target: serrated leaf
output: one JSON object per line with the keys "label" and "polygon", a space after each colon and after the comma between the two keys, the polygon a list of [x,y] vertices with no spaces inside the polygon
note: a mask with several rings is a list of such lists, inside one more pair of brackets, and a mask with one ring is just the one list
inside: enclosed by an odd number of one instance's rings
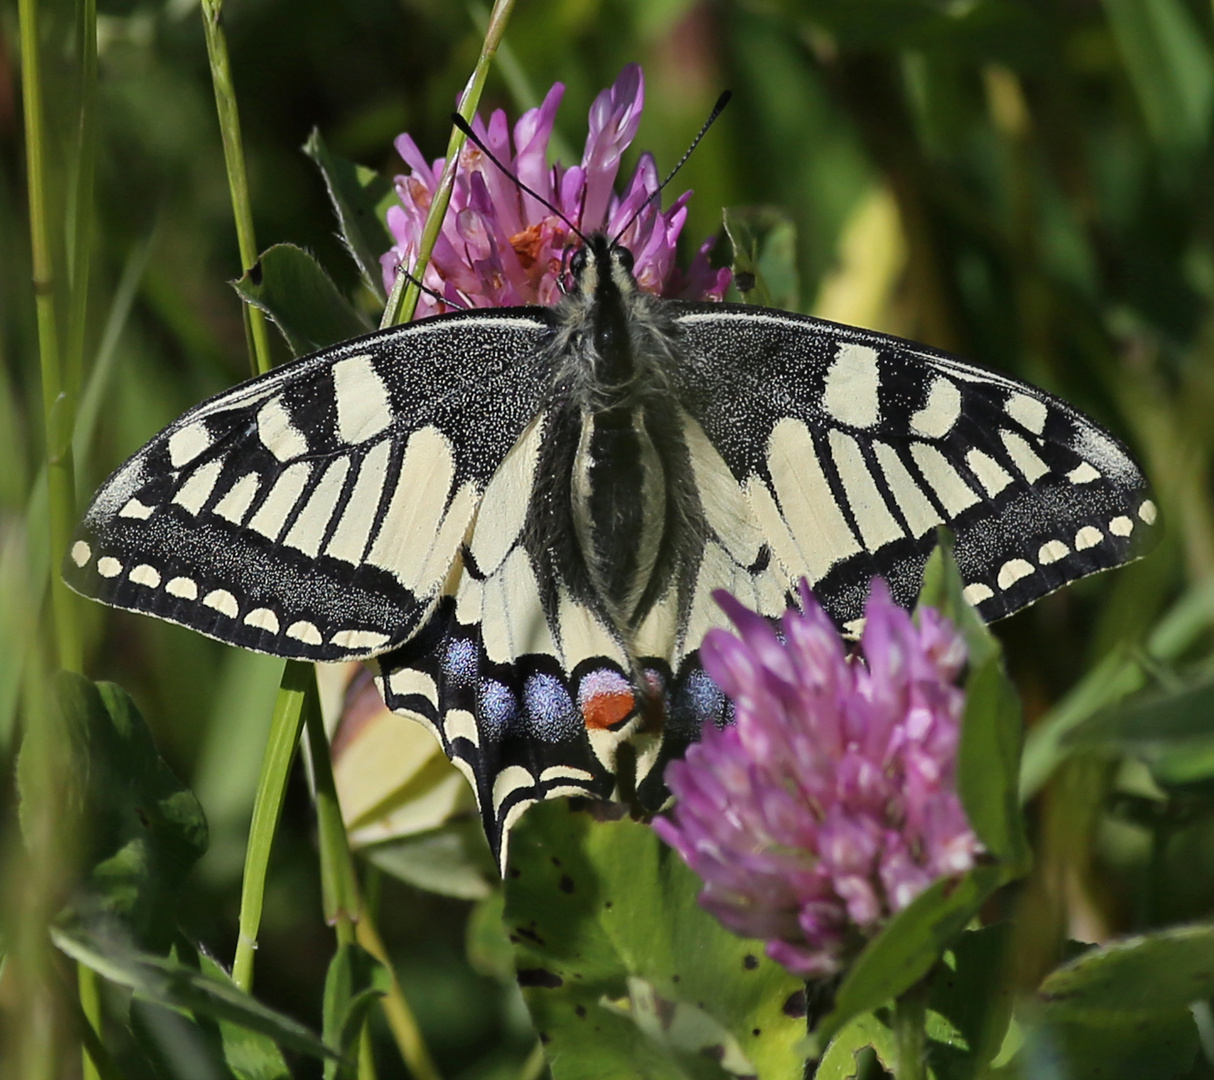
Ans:
{"label": "serrated leaf", "polygon": [[197,1018],[207,1017],[228,1022],[267,1036],[280,1046],[322,1059],[336,1058],[337,1054],[306,1026],[260,1003],[239,989],[228,978],[204,973],[175,959],[168,959],[142,952],[116,939],[78,930],[68,931],[53,927],[50,932],[54,944],[67,955],[107,979],[167,1008],[188,1010]]}
{"label": "serrated leaf", "polygon": [[[730,1076],[737,1053],[761,1077],[800,1078],[803,1061],[798,1046],[804,1034],[804,985],[762,955],[762,944],[733,936],[696,904],[700,881],[647,826],[629,821],[597,822],[557,801],[533,807],[513,832],[505,883],[505,921],[514,946],[519,983],[545,1045],[555,1080],[642,1075],[649,1077]],[[684,1030],[709,1031],[708,1019],[734,1041],[691,1052],[666,1037],[656,1038],[635,1008],[649,1015],[634,994],[653,1002],[659,1014],[674,1018],[690,1007],[705,1016],[687,1019]]]}
{"label": "serrated leaf", "polygon": [[381,202],[392,193],[393,187],[389,180],[372,170],[361,167],[330,152],[317,129],[313,129],[303,149],[320,170],[340,225],[340,235],[358,267],[365,283],[381,301],[385,300],[379,257],[393,247],[393,240],[378,209]]}
{"label": "serrated leaf", "polygon": [[289,244],[278,244],[263,252],[254,267],[232,285],[245,301],[263,310],[275,323],[286,339],[294,355],[301,356],[366,333],[373,329],[344,297],[317,261],[303,249]]}

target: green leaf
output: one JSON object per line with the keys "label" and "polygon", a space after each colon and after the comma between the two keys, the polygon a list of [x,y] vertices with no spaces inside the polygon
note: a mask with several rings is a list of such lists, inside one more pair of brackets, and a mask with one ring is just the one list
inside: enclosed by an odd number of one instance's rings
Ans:
{"label": "green leaf", "polygon": [[1093,715],[1070,731],[1063,742],[1073,748],[1133,755],[1145,761],[1157,782],[1166,787],[1214,781],[1214,731],[1211,726],[1211,717],[1214,713],[1214,681],[1204,681],[1178,690],[1155,690]]}
{"label": "green leaf", "polygon": [[1214,93],[1214,58],[1204,35],[1181,0],[1104,0],[1105,11],[1151,134],[1161,148],[1187,155],[1198,151],[1207,144]]}
{"label": "green leaf", "polygon": [[1020,701],[1005,672],[1001,655],[992,655],[977,667],[971,667],[965,680],[966,700],[957,765],[958,792],[971,824],[989,854],[1002,862],[1009,879],[1026,873],[1032,859],[1019,798],[1019,777],[1022,730]]}
{"label": "green leaf", "polygon": [[896,1045],[893,1031],[873,1013],[869,1012],[854,1017],[832,1039],[814,1075],[814,1080],[856,1080],[862,1075],[872,1075],[870,1071],[861,1072],[863,1066],[858,1058],[866,1049],[871,1049],[885,1069],[892,1072],[896,1065]]}
{"label": "green leaf", "polygon": [[[280,1080],[291,1075],[281,1052],[274,1040],[267,1034],[222,1017],[218,1023],[225,1061],[238,1080]],[[204,975],[222,983],[231,984],[230,976],[213,958],[204,953],[196,953],[189,958],[197,964]]]}
{"label": "green leaf", "polygon": [[965,639],[969,660],[965,686],[966,702],[957,767],[957,788],[971,825],[991,855],[1005,864],[1009,878],[1027,872],[1030,855],[1020,804],[1020,757],[1023,738],[1019,699],[1004,669],[1001,647],[963,595],[963,585],[952,554],[952,537],[941,529],[940,540],[926,567],[918,606],[934,607],[953,622]]}
{"label": "green leaf", "polygon": [[[291,1074],[280,1050],[271,1038],[230,1021],[192,1015],[186,1010],[168,1007],[137,995],[131,1000],[130,1017],[132,1030],[142,1048],[159,1068],[159,1074],[189,1080],[214,1076],[242,1080],[289,1080]],[[201,954],[179,939],[177,948],[180,961],[218,981],[231,983],[227,973],[209,956]]]}
{"label": "green leaf", "polygon": [[643,1075],[650,1078],[721,1077],[740,1073],[792,1080],[801,1075],[803,1061],[798,1045],[804,1034],[804,985],[762,955],[762,945],[732,935],[695,903],[700,881],[649,827],[629,821],[595,822],[587,813],[571,811],[562,800],[533,807],[513,832],[505,886],[505,921],[514,945],[519,982],[546,1049],[555,1080]]}
{"label": "green leaf", "polygon": [[469,916],[466,928],[466,951],[470,965],[479,973],[504,981],[514,981],[515,971],[513,947],[504,927],[504,895],[500,888],[474,906]]}
{"label": "green leaf", "polygon": [[96,934],[52,928],[50,932],[54,944],[70,957],[114,983],[127,987],[151,1001],[171,1009],[189,1010],[198,1020],[205,1017],[227,1022],[267,1036],[280,1046],[317,1058],[334,1058],[338,1055],[306,1026],[263,1005],[237,988],[227,977],[200,971],[179,961],[144,953],[117,940]]}
{"label": "green leaf", "polygon": [[324,995],[324,1039],[330,1045],[340,1047],[341,1062],[331,1061],[325,1062],[324,1080],[355,1080],[357,1073],[357,1058],[361,1031],[371,1005],[390,990],[391,976],[381,963],[358,945],[344,944],[339,947],[330,964],[326,975]]}
{"label": "green leaf", "polygon": [[1012,924],[1003,923],[964,932],[958,936],[932,975],[927,1027],[929,1064],[938,1080],[968,1080],[981,1074],[1000,1049],[1011,1020],[1013,1001],[1012,987],[1007,978],[1009,949],[1013,941]]}
{"label": "green leaf", "polygon": [[[128,1020],[131,1033],[148,1060],[154,1076],[174,1080],[236,1080],[236,1075],[225,1063],[222,1042],[217,1027],[213,1022],[198,1023],[187,1013],[135,996],[130,1002]],[[264,1079],[271,1080],[272,1074]]]}
{"label": "green leaf", "polygon": [[1187,1075],[1198,1050],[1198,1035],[1189,1006],[1214,995],[1214,926],[1185,926],[1124,940],[1088,950],[1046,977],[1037,990],[1033,1009],[1026,1011],[1025,1043],[1018,1056],[1022,1076],[1040,1075],[1040,1065],[1048,1063],[1051,1075],[1097,1080],[1154,1080]]}
{"label": "green leaf", "polygon": [[392,182],[375,171],[355,164],[331,153],[325,144],[318,129],[314,129],[302,149],[320,169],[340,225],[340,234],[358,267],[365,283],[382,302],[385,298],[379,257],[393,247],[393,241],[378,205],[393,192]]}
{"label": "green leaf", "polygon": [[286,339],[294,355],[299,356],[368,333],[372,328],[345,298],[323,269],[309,253],[293,245],[280,243],[264,251],[255,266],[234,283],[234,287],[245,301],[263,310],[275,323]]}
{"label": "green leaf", "polygon": [[416,835],[365,848],[362,853],[381,870],[420,889],[468,900],[480,900],[495,892],[494,883],[498,877],[496,866],[486,841],[480,819],[476,818],[456,822]]}
{"label": "green leaf", "polygon": [[1006,880],[1004,870],[998,866],[979,866],[962,876],[941,879],[932,884],[865,946],[838,989],[832,1010],[819,1022],[811,1038],[812,1044],[822,1048],[850,1019],[885,1005],[923,978],[981,907],[988,896]]}
{"label": "green leaf", "polygon": [[[1026,800],[1038,791],[1058,765],[1072,751],[1066,735],[1089,716],[1112,705],[1147,684],[1148,676],[1142,658],[1125,645],[1110,652],[1056,705],[1036,722],[1027,734],[1021,769],[1021,799]],[[1214,623],[1214,579],[1207,579],[1186,589],[1152,629],[1146,644],[1146,654],[1157,664],[1175,663]]]}
{"label": "green leaf", "polygon": [[723,225],[733,247],[733,283],[746,303],[792,310],[800,306],[799,282],[796,264],[796,227],[794,221],[781,211],[767,207],[734,207],[723,210]]}
{"label": "green leaf", "polygon": [[22,822],[39,819],[31,800],[52,799],[70,810],[68,818],[53,817],[71,829],[88,884],[72,899],[75,912],[80,918],[115,917],[141,947],[166,950],[172,937],[177,896],[191,867],[206,850],[207,824],[200,804],[160,758],[144,720],[125,691],[111,683],[94,684],[78,674],[61,672],[56,678],[58,721],[63,730],[55,751],[65,756],[56,769],[63,785],[53,792],[35,791],[26,777],[22,784]]}
{"label": "green leaf", "polygon": [[1006,1072],[1026,1080],[1175,1080],[1181,1077],[1207,1077],[1208,1071],[1191,1072],[1199,1047],[1197,1031],[1188,1009],[1152,1018],[1149,1023],[1127,1023],[1121,1020],[1090,1023],[1043,1021],[1029,1027],[1023,1044]]}
{"label": "green leaf", "polygon": [[1201,925],[1179,927],[1123,940],[1092,949],[1048,975],[1037,990],[1037,998],[1052,1018],[1103,1022],[1110,1021],[1133,1022],[1139,1018],[1182,1010],[1195,1001],[1214,997],[1214,927]]}
{"label": "green leaf", "polygon": [[938,528],[937,533],[937,545],[930,556],[924,570],[923,582],[917,604],[934,608],[953,622],[965,641],[969,665],[973,667],[980,666],[991,657],[1001,655],[1001,645],[991,633],[973,606],[964,597],[962,580],[953,555],[954,544],[952,534],[946,528]]}

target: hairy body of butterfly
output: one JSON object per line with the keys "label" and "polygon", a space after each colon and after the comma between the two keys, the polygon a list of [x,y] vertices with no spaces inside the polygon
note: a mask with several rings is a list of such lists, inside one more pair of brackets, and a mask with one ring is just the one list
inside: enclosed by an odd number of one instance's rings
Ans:
{"label": "hairy body of butterfly", "polygon": [[428,723],[473,784],[494,850],[527,804],[554,795],[621,796],[652,810],[664,800],[663,764],[697,737],[705,720],[728,721],[728,702],[700,669],[697,650],[708,628],[725,622],[710,594],[724,587],[767,616],[782,613],[802,576],[840,626],[854,629],[873,575],[884,576],[901,604],[913,603],[938,524],[952,528],[967,597],[991,621],[1080,576],[1129,561],[1149,544],[1156,512],[1139,469],[1113,438],[1057,398],[900,339],[764,308],[660,300],[637,291],[628,250],[594,235],[572,263],[577,288],[559,307],[476,310],[435,317],[328,348],[222,394],[188,412],[123,465],[95,496],[64,565],[69,585],[107,603],[156,615],[250,650],[320,661],[378,657],[381,689],[390,708]]}

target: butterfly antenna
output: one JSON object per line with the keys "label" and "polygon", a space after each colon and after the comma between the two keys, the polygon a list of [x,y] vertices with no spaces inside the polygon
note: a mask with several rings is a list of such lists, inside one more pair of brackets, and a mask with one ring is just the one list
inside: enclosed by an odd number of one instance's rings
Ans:
{"label": "butterfly antenna", "polygon": [[660,195],[685,164],[700,142],[731,100],[732,91],[726,89],[719,97],[705,122],[682,156],[666,177],[633,214],[613,238],[612,243],[616,243],[627,231],[650,204],[659,199]]}
{"label": "butterfly antenna", "polygon": [[505,165],[494,154],[476,134],[466,120],[457,113],[452,113],[452,122],[474,145],[484,153],[493,164],[521,190],[534,198],[563,221],[582,242],[586,244],[586,237],[580,228],[576,225],[555,205],[524,182]]}
{"label": "butterfly antenna", "polygon": [[439,302],[457,310],[467,310],[466,307],[426,285],[406,268],[403,262],[397,261],[395,268],[396,274],[402,276],[408,281],[417,286],[417,288]]}

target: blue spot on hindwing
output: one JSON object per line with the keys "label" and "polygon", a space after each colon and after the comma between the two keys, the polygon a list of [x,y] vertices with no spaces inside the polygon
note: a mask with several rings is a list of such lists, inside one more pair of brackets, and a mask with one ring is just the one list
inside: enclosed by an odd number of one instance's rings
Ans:
{"label": "blue spot on hindwing", "polygon": [[547,741],[562,741],[577,737],[582,725],[580,714],[563,679],[555,675],[536,671],[525,679],[523,694],[523,726],[526,734]]}

